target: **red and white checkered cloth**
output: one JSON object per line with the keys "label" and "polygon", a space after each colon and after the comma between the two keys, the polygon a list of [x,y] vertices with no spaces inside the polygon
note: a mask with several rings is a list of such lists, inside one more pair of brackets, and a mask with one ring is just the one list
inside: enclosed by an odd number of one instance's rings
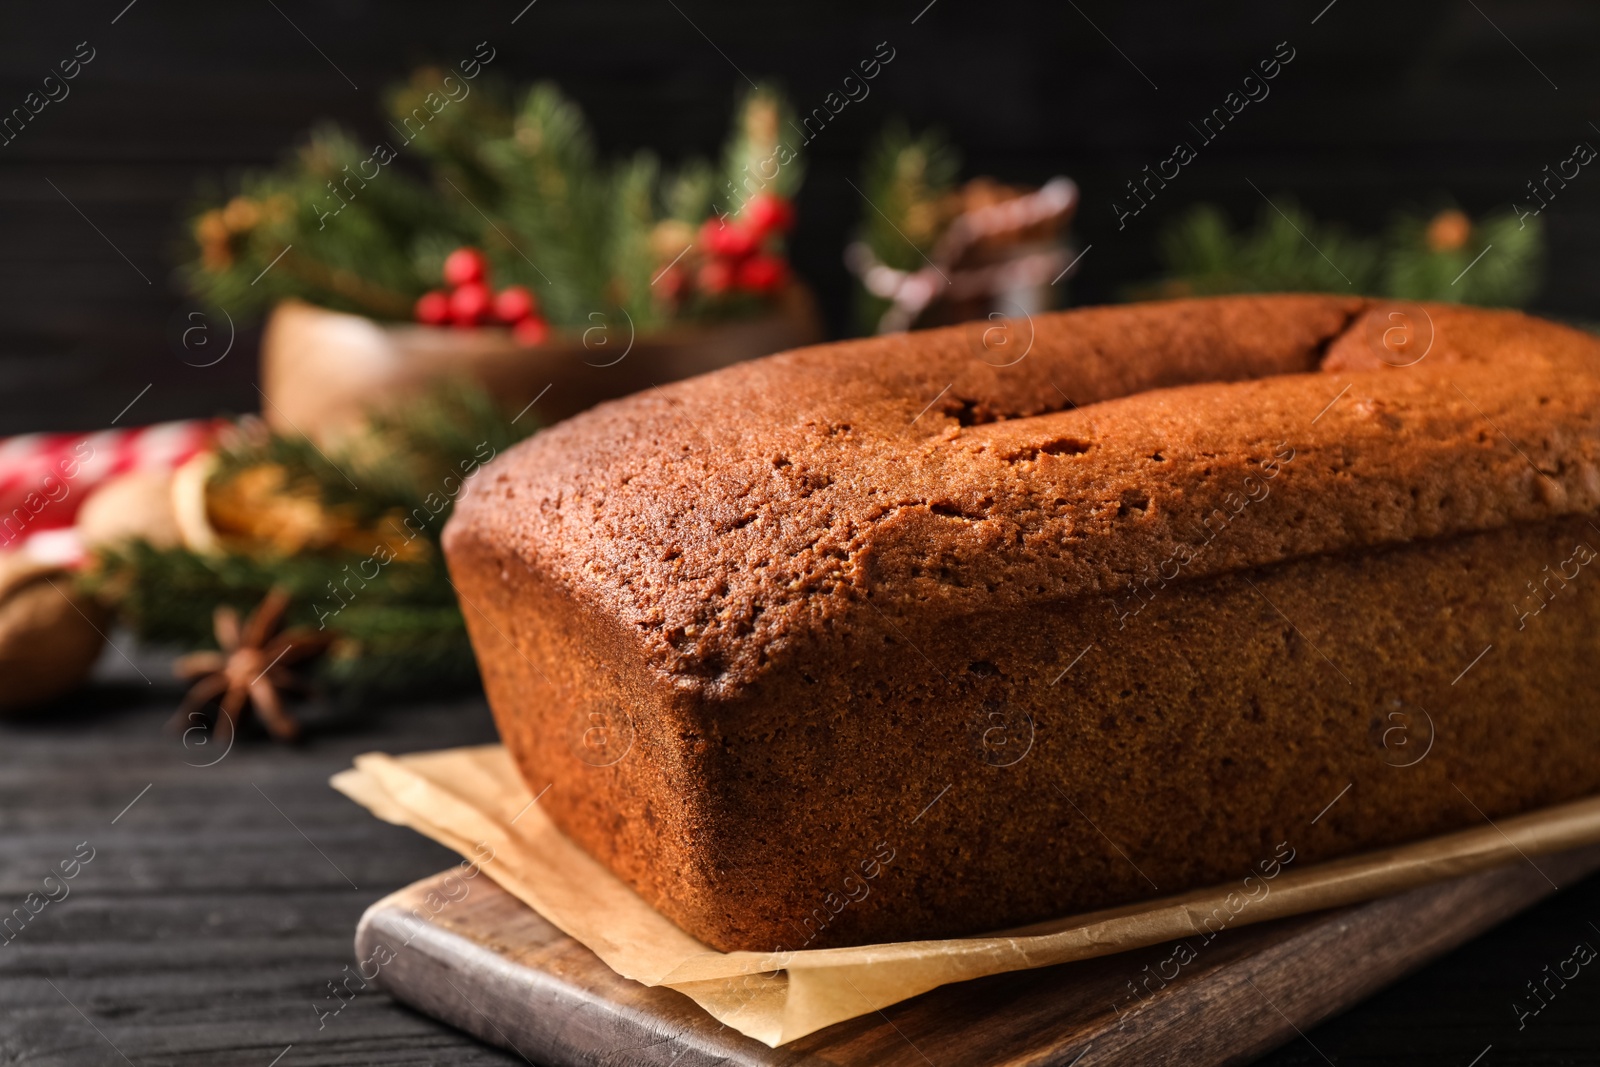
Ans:
{"label": "red and white checkered cloth", "polygon": [[172,470],[212,444],[224,423],[218,420],[185,420],[137,428],[110,430],[89,434],[29,434],[0,439],[0,552],[21,548],[48,562],[77,563],[84,553],[73,528],[79,508],[93,489],[117,475],[138,470]]}

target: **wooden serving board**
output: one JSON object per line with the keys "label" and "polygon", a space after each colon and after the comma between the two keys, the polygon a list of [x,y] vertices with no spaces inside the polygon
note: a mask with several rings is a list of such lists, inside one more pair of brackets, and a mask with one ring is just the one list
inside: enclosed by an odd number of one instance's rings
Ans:
{"label": "wooden serving board", "polygon": [[680,993],[627,981],[487,878],[475,880],[469,894],[421,924],[413,916],[446,875],[425,879],[368,909],[356,934],[357,960],[372,960],[379,945],[404,946],[379,968],[377,982],[399,1000],[543,1067],[666,1065],[674,1067],[858,1067],[924,1067],[930,1063],[1001,1067],[1233,1064],[1257,1057],[1554,892],[1600,868],[1600,847],[1591,847],[1433,885],[1374,902],[1222,932],[1173,979],[1136,1001],[1128,982],[1138,983],[1174,954],[1170,945],[947,986],[773,1049],[722,1026]]}

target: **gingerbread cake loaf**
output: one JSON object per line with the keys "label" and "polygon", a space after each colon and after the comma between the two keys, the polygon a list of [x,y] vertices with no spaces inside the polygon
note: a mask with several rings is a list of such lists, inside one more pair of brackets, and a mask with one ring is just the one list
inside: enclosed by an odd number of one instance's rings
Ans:
{"label": "gingerbread cake loaf", "polygon": [[1267,864],[1303,864],[1460,828],[1600,790],[1600,724],[1592,666],[1600,609],[1600,340],[1518,313],[1286,294],[1075,310],[1016,323],[998,345],[990,323],[796,350],[608,403],[545,431],[488,465],[462,496],[444,542],[499,729],[541,806],[570,837],[691,934],[719,949],[789,950],[991,931],[1243,878]]}

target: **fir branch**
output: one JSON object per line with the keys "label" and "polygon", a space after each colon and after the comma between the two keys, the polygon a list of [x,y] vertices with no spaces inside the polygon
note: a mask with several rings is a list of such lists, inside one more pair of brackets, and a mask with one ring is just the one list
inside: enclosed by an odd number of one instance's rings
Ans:
{"label": "fir branch", "polygon": [[1203,204],[1184,216],[1161,236],[1159,250],[1169,276],[1181,282],[1182,292],[1199,295],[1241,292],[1298,291],[1371,293],[1376,290],[1381,256],[1377,241],[1353,237],[1341,227],[1317,222],[1285,196],[1276,201],[1280,209],[1263,206],[1254,230],[1236,235],[1219,209]]}
{"label": "fir branch", "polygon": [[1355,237],[1342,227],[1317,221],[1286,198],[1279,199],[1283,212],[1264,207],[1253,230],[1236,232],[1216,206],[1198,205],[1166,229],[1159,242],[1165,277],[1158,284],[1136,288],[1136,296],[1169,296],[1278,291],[1351,292],[1410,300],[1472,303],[1515,307],[1524,305],[1537,289],[1543,254],[1544,233],[1537,223],[1525,226],[1510,212],[1473,223],[1457,211],[1399,215],[1381,236]]}
{"label": "fir branch", "polygon": [[[246,434],[220,454],[214,482],[270,462],[285,471],[285,491],[310,493],[328,510],[378,523],[372,553],[337,547],[284,555],[251,544],[209,554],[136,542],[100,552],[87,580],[92,589],[118,604],[123,620],[141,640],[189,649],[214,646],[213,612],[223,604],[247,613],[276,586],[289,591],[288,624],[330,629],[340,638],[336,653],[323,660],[317,676],[348,700],[461,683],[473,677],[470,643],[437,541],[466,475],[526,434],[510,423],[481,389],[457,383],[369,417],[370,429],[331,462],[313,444],[292,435],[272,434],[253,438]],[[430,549],[412,561],[390,558],[378,549],[391,532],[405,539],[424,537]],[[407,517],[406,531],[382,529],[398,510]],[[352,488],[338,468],[351,472],[359,489]]]}
{"label": "fir branch", "polygon": [[613,179],[613,189],[609,197],[612,215],[607,231],[610,244],[608,255],[613,267],[612,291],[608,295],[615,304],[625,310],[638,330],[654,329],[662,319],[660,304],[651,289],[657,266],[651,238],[657,220],[656,193],[660,183],[660,166],[653,154],[641,152],[619,168]]}
{"label": "fir branch", "polygon": [[334,126],[319,127],[285,165],[274,171],[246,174],[236,181],[237,195],[199,212],[192,229],[198,256],[180,270],[190,292],[238,317],[253,314],[284,298],[304,299],[335,309],[384,318],[404,317],[426,284],[414,269],[409,251],[419,234],[435,233],[459,246],[473,234],[460,217],[392,162],[380,164],[370,148]]}
{"label": "fir branch", "polygon": [[665,178],[663,182],[663,203],[666,217],[691,225],[698,225],[711,214],[716,182],[715,170],[705,160],[689,160],[676,173]]}
{"label": "fir branch", "polygon": [[1538,289],[1542,268],[1544,236],[1541,220],[1533,218],[1523,224],[1512,211],[1477,222],[1459,247],[1439,249],[1430,247],[1428,237],[1430,222],[1421,216],[1399,216],[1388,233],[1390,249],[1384,268],[1384,294],[1402,299],[1446,301],[1495,306],[1523,307]]}
{"label": "fir branch", "polygon": [[[865,243],[878,261],[897,270],[912,271],[922,269],[930,252],[950,221],[947,203],[955,189],[961,163],[959,154],[940,131],[930,130],[914,136],[903,123],[895,122],[886,127],[868,154],[862,177],[862,191],[866,200],[856,238]],[[862,332],[874,333],[890,302],[857,287],[857,321]]]}
{"label": "fir branch", "polygon": [[[439,285],[444,258],[459,246],[477,246],[490,258],[496,282],[524,284],[539,297],[543,315],[553,326],[587,330],[594,314],[625,308],[637,329],[657,329],[672,316],[757,314],[771,305],[761,300],[657,301],[648,286],[663,263],[649,237],[662,217],[696,227],[712,212],[721,184],[739,196],[731,211],[759,189],[791,199],[803,170],[779,134],[788,110],[777,92],[764,86],[744,96],[720,174],[704,161],[690,161],[674,176],[643,156],[615,164],[600,159],[582,112],[551,84],[534,85],[515,109],[488,78],[474,86],[457,78],[449,94],[442,71],[426,67],[387,97],[391,136],[369,148],[335,126],[319,127],[282,167],[236,179],[232,197],[215,190],[196,209],[183,281],[192,292],[241,320],[287,297],[390,321],[410,318],[418,296]],[[419,181],[401,169],[409,155],[426,164],[428,182]]]}
{"label": "fir branch", "polygon": [[605,308],[605,290],[611,274],[607,263],[605,234],[608,210],[605,200],[608,187],[598,165],[590,131],[579,109],[552,84],[542,83],[532,88],[516,117],[512,136],[485,146],[485,156],[496,168],[495,176],[503,186],[502,211],[511,228],[526,242],[519,250],[507,250],[503,239],[486,243],[506,276],[535,290],[552,324],[571,326],[586,324],[589,313]]}
{"label": "fir branch", "polygon": [[417,70],[407,82],[386,94],[391,127],[408,146],[431,162],[441,197],[460,199],[463,195],[480,205],[499,203],[501,186],[492,166],[484,158],[484,145],[509,137],[512,131],[512,114],[507,93],[493,75],[486,75],[476,84],[454,77],[458,90],[464,88],[466,93],[444,105],[439,104],[448,72],[431,66]]}
{"label": "fir branch", "polygon": [[788,143],[788,131],[793,130],[795,115],[776,88],[769,84],[760,84],[742,95],[736,111],[737,121],[724,149],[722,167],[722,184],[713,194],[720,210],[736,215],[743,204],[758,193],[766,193],[792,200],[803,181],[804,169],[797,150]]}

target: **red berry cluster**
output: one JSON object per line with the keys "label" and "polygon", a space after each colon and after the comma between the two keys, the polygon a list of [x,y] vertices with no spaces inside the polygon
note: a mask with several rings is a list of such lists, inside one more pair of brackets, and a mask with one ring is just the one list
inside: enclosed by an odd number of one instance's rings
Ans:
{"label": "red berry cluster", "polygon": [[[698,245],[702,260],[694,276],[695,285],[703,295],[714,299],[740,292],[769,297],[782,290],[789,280],[788,264],[774,249],[779,237],[794,225],[794,209],[788,201],[772,193],[759,193],[746,202],[738,214],[732,217],[712,217],[702,225],[698,235]],[[673,295],[687,287],[688,278],[680,276],[669,281],[668,290]]]}
{"label": "red berry cluster", "polygon": [[535,345],[545,340],[549,333],[548,323],[539,315],[536,299],[526,287],[518,285],[508,286],[495,293],[490,289],[487,262],[482,253],[471,247],[456,248],[446,259],[443,266],[443,280],[450,287],[448,291],[433,290],[420,297],[414,307],[417,322],[437,326],[450,324],[462,329],[497,323],[511,326],[515,338],[522,344]]}

